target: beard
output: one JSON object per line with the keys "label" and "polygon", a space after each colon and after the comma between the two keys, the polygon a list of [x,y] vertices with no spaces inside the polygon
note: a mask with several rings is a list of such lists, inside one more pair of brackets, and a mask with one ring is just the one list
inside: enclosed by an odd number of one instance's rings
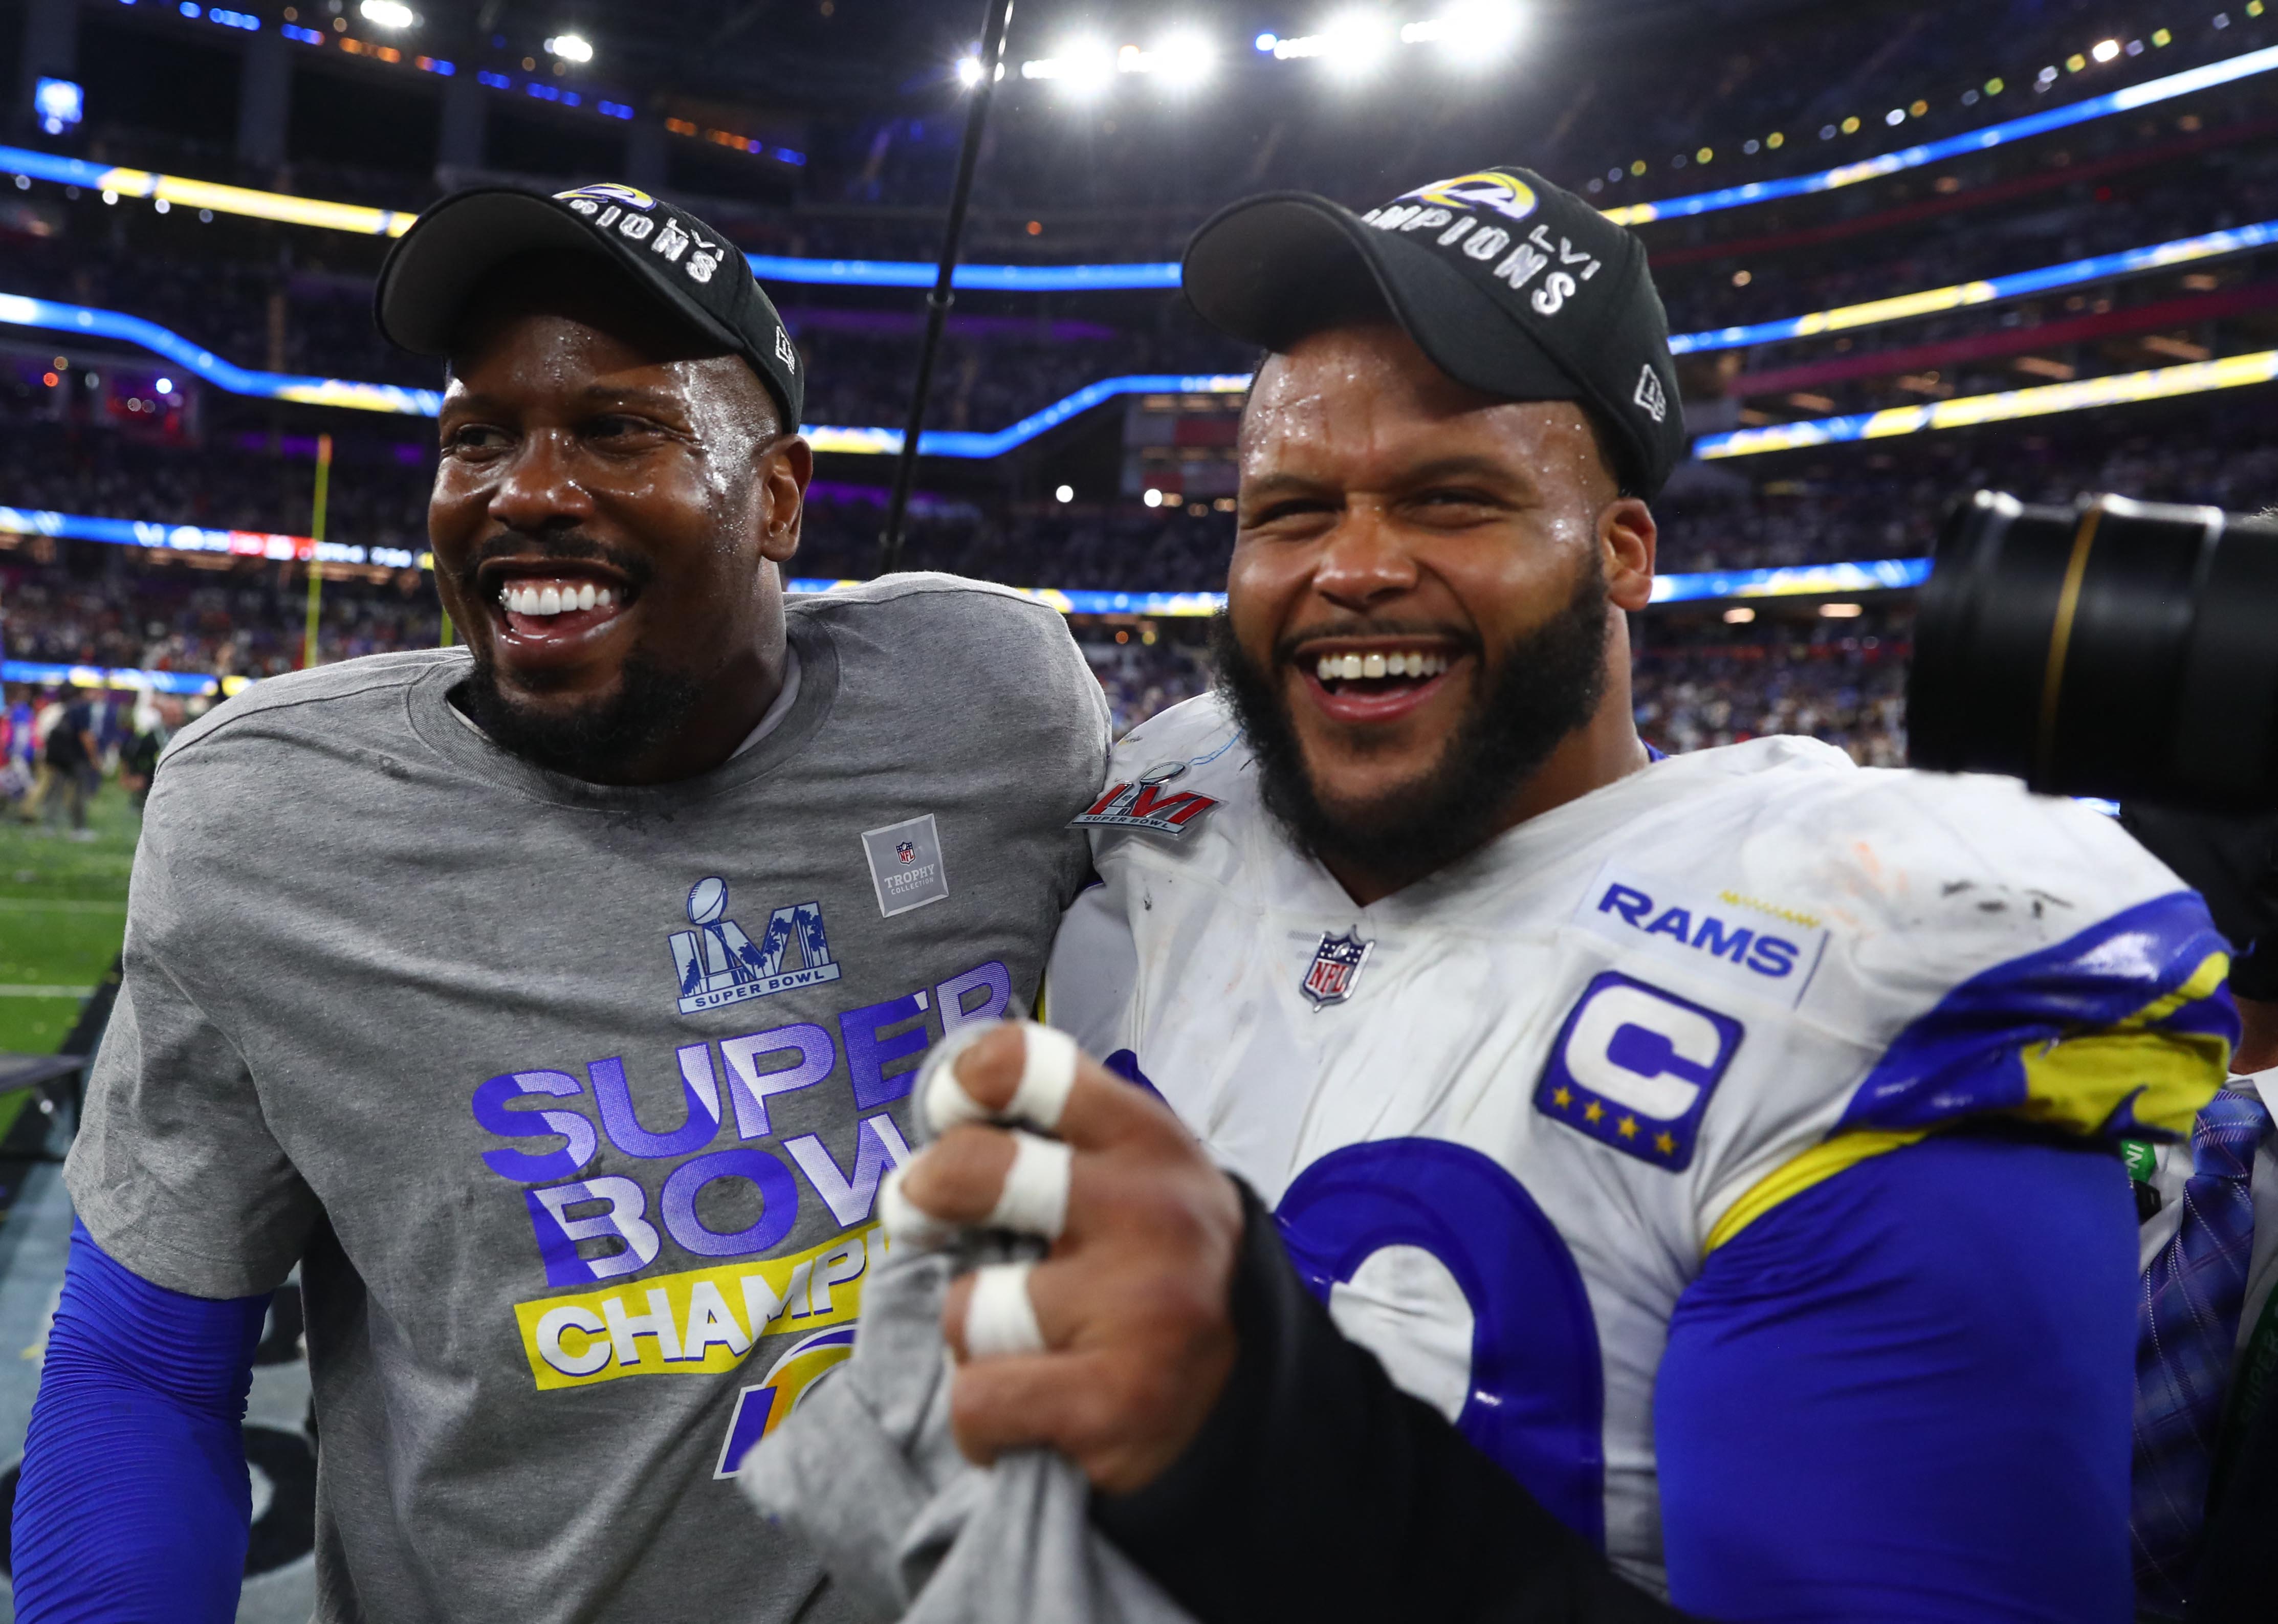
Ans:
{"label": "beard", "polygon": [[626,768],[670,736],[692,716],[702,698],[702,686],[684,675],[663,669],[638,654],[625,660],[615,691],[564,712],[516,700],[501,688],[493,665],[478,658],[470,674],[449,696],[465,715],[501,747],[551,771],[592,782],[621,782]]}
{"label": "beard", "polygon": [[[1417,776],[1365,800],[1326,799],[1309,771],[1280,675],[1289,664],[1294,639],[1276,648],[1271,667],[1261,667],[1237,642],[1223,609],[1211,629],[1218,688],[1250,742],[1259,773],[1262,804],[1297,846],[1326,863],[1340,862],[1403,887],[1472,851],[1497,833],[1515,794],[1564,740],[1589,721],[1606,695],[1608,629],[1604,568],[1595,554],[1571,599],[1544,626],[1507,647],[1491,669],[1477,637],[1467,639],[1479,671],[1472,704],[1459,719],[1438,759]],[[1304,635],[1414,636],[1417,627],[1357,620]]]}
{"label": "beard", "polygon": [[[621,782],[626,768],[673,735],[694,714],[702,698],[703,686],[689,675],[666,668],[638,651],[625,658],[615,690],[565,711],[510,697],[479,644],[473,644],[474,668],[449,696],[462,712],[499,745],[548,770],[590,782]],[[508,532],[491,538],[477,548],[455,576],[464,603],[478,603],[478,570],[493,557],[531,557],[602,561],[619,570],[635,593],[646,586],[654,574],[647,558],[570,531],[536,538]]]}

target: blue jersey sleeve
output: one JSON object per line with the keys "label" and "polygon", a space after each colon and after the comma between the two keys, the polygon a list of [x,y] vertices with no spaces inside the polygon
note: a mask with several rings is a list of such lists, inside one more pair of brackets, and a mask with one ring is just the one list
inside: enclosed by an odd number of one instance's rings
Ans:
{"label": "blue jersey sleeve", "polygon": [[2195,1115],[2221,1086],[2241,1030],[2228,986],[2228,948],[2197,892],[2177,891],[2124,910],[2046,949],[1991,966],[1960,983],[1896,1036],[1851,1099],[1838,1129],[1926,1130],[1967,1117],[2001,1112],[2087,1138],[2187,1139]]}
{"label": "blue jersey sleeve", "polygon": [[1678,1306],[1656,1386],[1655,1427],[1670,1598],[1682,1609],[1735,1624],[2030,1620],[2056,1624],[2125,1624],[2132,1616],[2128,1521],[2136,1231],[2127,1178],[2114,1158],[2092,1150],[1953,1132],[1860,1163],[1770,1210],[1713,1253]]}
{"label": "blue jersey sleeve", "polygon": [[28,1432],[13,1511],[11,1546],[14,1616],[24,1624],[164,1619],[178,1624],[226,1624],[235,1614],[250,1522],[250,1493],[241,1428],[269,1294],[219,1301],[192,1297],[146,1282],[103,1253],[83,1226],[76,1225]]}

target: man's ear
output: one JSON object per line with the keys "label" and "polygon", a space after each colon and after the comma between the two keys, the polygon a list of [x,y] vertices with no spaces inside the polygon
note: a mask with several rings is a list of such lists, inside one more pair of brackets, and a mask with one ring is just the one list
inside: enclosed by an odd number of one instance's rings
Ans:
{"label": "man's ear", "polygon": [[1609,600],[1627,612],[1643,610],[1650,603],[1657,555],[1657,526],[1647,504],[1638,498],[1619,498],[1607,506],[1599,515],[1597,527],[1609,587]]}
{"label": "man's ear", "polygon": [[785,564],[796,554],[800,540],[806,492],[813,477],[814,459],[812,447],[803,436],[793,434],[777,439],[760,453],[763,525],[761,548],[763,556],[778,564]]}

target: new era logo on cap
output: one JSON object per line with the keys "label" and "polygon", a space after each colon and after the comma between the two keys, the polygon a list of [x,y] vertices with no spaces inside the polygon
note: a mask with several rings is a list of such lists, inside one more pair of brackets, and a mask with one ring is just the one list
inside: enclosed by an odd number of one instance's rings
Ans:
{"label": "new era logo on cap", "polygon": [[1642,369],[1632,402],[1647,411],[1657,424],[1664,420],[1667,409],[1667,397],[1660,378],[1648,362]]}

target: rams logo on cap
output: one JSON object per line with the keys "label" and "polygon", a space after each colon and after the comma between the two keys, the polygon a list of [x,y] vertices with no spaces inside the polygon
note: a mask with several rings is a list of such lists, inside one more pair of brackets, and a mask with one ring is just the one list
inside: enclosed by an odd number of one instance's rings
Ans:
{"label": "rams logo on cap", "polygon": [[1404,194],[1403,201],[1416,199],[1446,207],[1467,210],[1488,210],[1515,220],[1523,220],[1533,214],[1539,200],[1531,186],[1516,177],[1502,172],[1477,172],[1439,182]]}
{"label": "rams logo on cap", "polygon": [[598,183],[554,194],[556,200],[564,201],[579,198],[614,202],[645,210],[655,208],[655,199],[639,189],[618,183]]}

